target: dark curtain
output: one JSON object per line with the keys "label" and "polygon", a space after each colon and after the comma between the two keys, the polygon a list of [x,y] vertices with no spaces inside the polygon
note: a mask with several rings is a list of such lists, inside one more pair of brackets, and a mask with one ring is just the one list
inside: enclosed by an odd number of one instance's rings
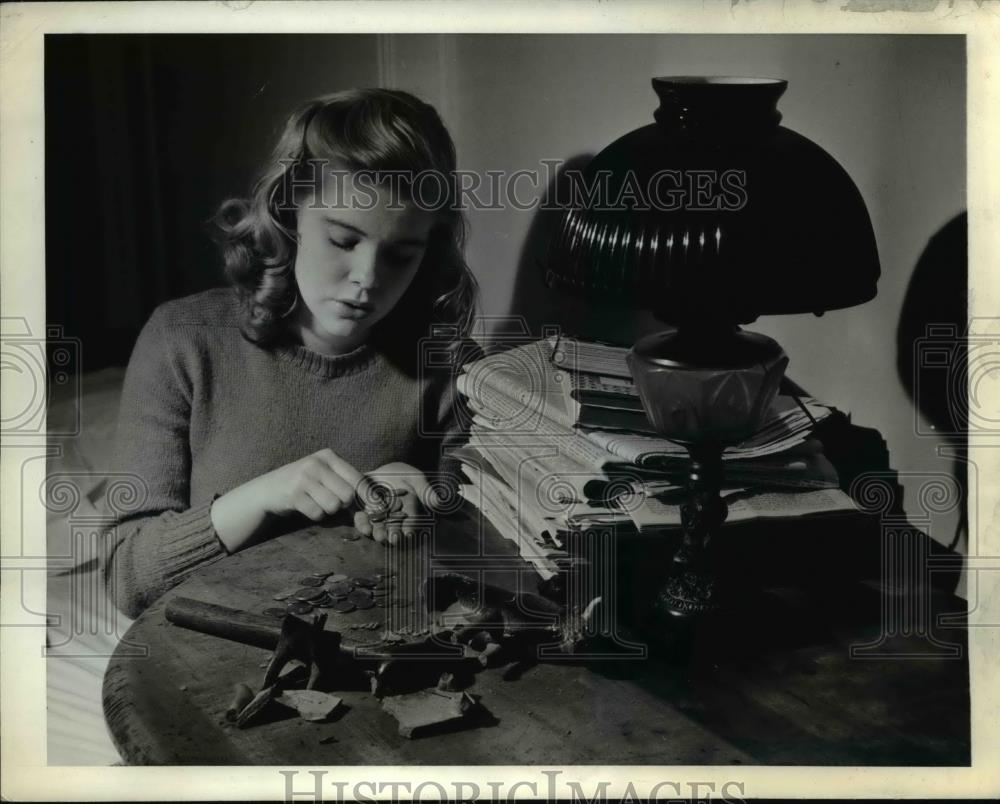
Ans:
{"label": "dark curtain", "polygon": [[377,81],[378,57],[375,36],[169,35],[71,35],[47,35],[45,44],[46,228],[46,294],[48,323],[62,326],[67,336],[81,338],[83,371],[126,363],[139,330],[158,303],[225,283],[216,249],[210,239],[208,221],[225,198],[246,193],[292,106],[321,93]]}

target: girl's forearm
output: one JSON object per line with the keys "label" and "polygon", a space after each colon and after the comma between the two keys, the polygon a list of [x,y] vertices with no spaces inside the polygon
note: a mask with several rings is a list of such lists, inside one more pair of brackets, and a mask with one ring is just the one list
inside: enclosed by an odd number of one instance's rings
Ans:
{"label": "girl's forearm", "polygon": [[215,500],[211,509],[211,519],[217,535],[229,553],[233,553],[255,544],[264,537],[272,517],[261,503],[261,495],[256,487],[258,478],[233,489]]}

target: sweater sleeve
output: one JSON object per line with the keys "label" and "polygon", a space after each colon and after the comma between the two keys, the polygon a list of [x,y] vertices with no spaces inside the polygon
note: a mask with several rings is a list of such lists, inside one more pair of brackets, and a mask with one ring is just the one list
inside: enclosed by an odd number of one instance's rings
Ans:
{"label": "sweater sleeve", "polygon": [[162,307],[157,309],[141,332],[127,368],[120,405],[115,447],[116,467],[136,486],[135,509],[115,513],[108,537],[104,572],[107,588],[116,606],[130,617],[137,617],[150,603],[198,569],[227,555],[212,525],[210,513],[212,500],[191,506],[189,496],[191,461],[188,435],[191,412],[191,372],[185,369],[185,358],[190,359],[191,350],[185,356],[178,328],[170,328]]}

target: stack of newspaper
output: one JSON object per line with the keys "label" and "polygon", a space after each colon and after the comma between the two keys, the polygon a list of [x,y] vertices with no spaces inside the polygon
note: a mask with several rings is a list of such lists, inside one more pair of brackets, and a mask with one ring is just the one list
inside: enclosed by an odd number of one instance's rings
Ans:
{"label": "stack of newspaper", "polygon": [[[684,446],[658,436],[649,425],[625,361],[626,348],[559,338],[532,341],[465,365],[457,383],[474,415],[468,446],[457,451],[467,482],[461,490],[505,538],[510,539],[545,579],[573,560],[567,544],[568,535],[596,528],[646,532],[679,526],[689,456]],[[763,428],[744,442],[726,450],[724,492],[731,522],[771,516],[781,517],[854,510],[852,500],[840,490],[836,472],[811,434],[813,427],[834,409],[808,397],[778,396]]]}

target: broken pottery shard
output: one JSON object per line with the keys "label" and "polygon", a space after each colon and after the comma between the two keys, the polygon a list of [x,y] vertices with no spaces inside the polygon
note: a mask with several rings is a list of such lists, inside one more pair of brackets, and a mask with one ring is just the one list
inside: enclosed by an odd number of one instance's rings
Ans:
{"label": "broken pottery shard", "polygon": [[445,672],[441,674],[437,683],[437,689],[441,691],[455,691],[455,678],[453,673]]}
{"label": "broken pottery shard", "polygon": [[234,696],[232,701],[226,711],[225,716],[228,721],[232,722],[236,721],[238,715],[251,701],[254,697],[254,693],[250,687],[243,683],[239,683],[234,686]]}
{"label": "broken pottery shard", "polygon": [[484,668],[492,665],[497,661],[495,654],[503,648],[499,643],[491,642],[486,644],[479,656],[477,657],[480,663]]}
{"label": "broken pottery shard", "polygon": [[291,659],[279,673],[278,680],[283,685],[289,684],[300,678],[308,674],[308,668],[306,664],[300,660],[296,659]]}
{"label": "broken pottery shard", "polygon": [[236,719],[236,724],[238,728],[244,728],[251,722],[254,717],[262,711],[273,698],[273,688],[269,687],[260,691],[240,712]]}
{"label": "broken pottery shard", "polygon": [[394,716],[399,724],[398,732],[402,737],[411,738],[419,735],[420,730],[433,726],[463,719],[476,704],[475,700],[465,692],[452,692],[437,690],[422,690],[415,693],[387,697],[382,700],[383,710]]}
{"label": "broken pottery shard", "polygon": [[331,694],[315,690],[286,690],[274,700],[278,703],[296,710],[302,719],[316,722],[325,720],[332,714],[341,703],[342,699]]}

